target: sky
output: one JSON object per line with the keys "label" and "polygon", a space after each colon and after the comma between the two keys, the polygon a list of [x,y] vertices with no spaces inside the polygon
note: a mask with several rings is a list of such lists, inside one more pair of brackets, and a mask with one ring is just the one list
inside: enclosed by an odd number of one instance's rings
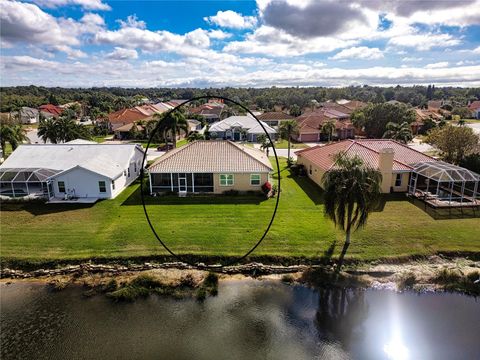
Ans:
{"label": "sky", "polygon": [[139,87],[253,87],[378,85],[382,86],[434,84],[438,86],[480,86],[480,0],[428,0],[424,1],[354,0],[167,1],[84,0],[0,0],[0,86],[30,85],[74,87],[108,86]]}

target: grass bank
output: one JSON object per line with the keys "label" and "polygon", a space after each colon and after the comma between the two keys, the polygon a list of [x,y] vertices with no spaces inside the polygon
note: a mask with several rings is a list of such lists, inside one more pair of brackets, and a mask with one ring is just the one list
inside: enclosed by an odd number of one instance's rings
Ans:
{"label": "grass bank", "polygon": [[[3,203],[1,209],[1,239],[0,249],[3,262],[29,263],[34,262],[79,261],[92,258],[105,260],[162,257],[168,255],[153,236],[146,221],[141,204],[139,185],[134,184],[113,200],[102,201],[93,205],[26,203]],[[224,258],[242,256],[258,241],[269,221],[275,204],[274,199],[266,200],[262,197],[253,195],[237,197],[177,197],[147,198],[147,207],[151,220],[162,239],[175,253],[196,256]],[[351,260],[369,261],[379,259],[432,255],[439,252],[452,253],[479,253],[480,249],[478,233],[480,219],[463,219],[435,220],[421,209],[407,201],[404,196],[386,197],[380,208],[371,215],[366,228],[354,233],[347,257]],[[313,258],[337,256],[343,243],[343,234],[334,228],[333,224],[323,216],[323,203],[321,190],[308,179],[293,177],[282,160],[281,164],[282,188],[281,199],[276,219],[268,235],[252,256],[259,258]]]}

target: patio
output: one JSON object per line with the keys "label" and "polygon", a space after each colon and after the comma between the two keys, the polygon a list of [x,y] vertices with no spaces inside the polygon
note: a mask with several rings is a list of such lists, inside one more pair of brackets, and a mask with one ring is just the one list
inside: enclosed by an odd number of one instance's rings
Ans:
{"label": "patio", "polygon": [[469,170],[446,162],[439,161],[437,162],[423,162],[415,164],[409,183],[408,194],[423,201],[430,206],[437,208],[464,207],[475,207],[480,206],[480,198],[479,189],[480,175]]}

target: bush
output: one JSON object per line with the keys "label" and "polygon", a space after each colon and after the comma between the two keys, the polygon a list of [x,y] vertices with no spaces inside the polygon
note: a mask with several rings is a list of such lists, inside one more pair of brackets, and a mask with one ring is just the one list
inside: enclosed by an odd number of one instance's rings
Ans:
{"label": "bush", "polygon": [[271,191],[272,187],[271,183],[267,181],[267,182],[263,184],[261,188],[262,188],[262,191],[266,194],[267,194]]}
{"label": "bush", "polygon": [[399,290],[412,289],[414,286],[417,280],[415,274],[412,272],[407,272],[409,273],[401,274],[398,280],[397,281],[397,287]]}
{"label": "bush", "polygon": [[294,281],[294,277],[290,274],[286,274],[282,276],[281,281],[287,283],[293,283]]}
{"label": "bush", "polygon": [[439,271],[438,271],[436,275],[433,279],[435,283],[445,285],[457,282],[462,278],[461,274],[456,271],[447,269],[443,269]]}
{"label": "bush", "polygon": [[231,189],[232,190],[227,190],[223,192],[223,195],[230,196],[237,196],[239,193],[239,191]]}

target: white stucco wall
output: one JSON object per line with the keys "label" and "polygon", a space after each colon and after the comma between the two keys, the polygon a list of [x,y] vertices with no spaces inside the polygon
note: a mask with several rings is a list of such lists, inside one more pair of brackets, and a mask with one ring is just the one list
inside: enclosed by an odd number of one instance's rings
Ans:
{"label": "white stucco wall", "polygon": [[[109,186],[112,181],[108,178],[82,168],[76,168],[55,177],[53,186],[54,190],[54,196],[62,198],[66,194],[59,192],[58,181],[64,181],[66,193],[77,197],[84,197],[111,198],[111,186]],[[100,193],[98,181],[105,181],[106,187],[106,193]]]}

